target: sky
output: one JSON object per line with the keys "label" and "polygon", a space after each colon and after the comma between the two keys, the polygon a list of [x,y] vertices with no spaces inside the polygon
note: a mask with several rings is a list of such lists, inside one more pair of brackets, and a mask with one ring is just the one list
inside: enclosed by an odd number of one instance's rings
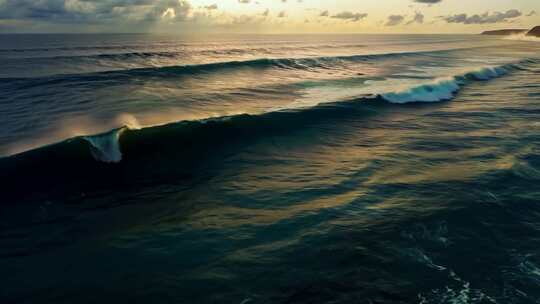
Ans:
{"label": "sky", "polygon": [[540,24],[540,0],[0,0],[0,33],[48,33],[116,33],[121,32],[182,33],[477,33],[484,30],[510,28],[530,28]]}

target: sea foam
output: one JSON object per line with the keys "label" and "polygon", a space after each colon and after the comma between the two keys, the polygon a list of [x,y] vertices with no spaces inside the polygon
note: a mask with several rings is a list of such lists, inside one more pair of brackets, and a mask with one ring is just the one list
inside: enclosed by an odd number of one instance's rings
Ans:
{"label": "sea foam", "polygon": [[428,83],[426,83],[396,91],[379,94],[382,98],[391,103],[404,104],[414,102],[437,102],[451,100],[454,96],[468,80],[476,80],[483,81],[492,79],[506,75],[509,71],[510,64],[506,66],[484,67],[469,71],[463,73],[452,77],[440,78]]}
{"label": "sea foam", "polygon": [[400,104],[412,102],[434,102],[452,99],[454,93],[458,91],[460,87],[456,79],[452,78],[443,79],[437,80],[431,83],[421,85],[403,90],[403,91],[385,93],[381,95],[384,99],[392,103],[398,103]]}
{"label": "sea foam", "polygon": [[92,155],[96,160],[108,163],[119,163],[122,159],[122,154],[120,148],[119,140],[121,133],[127,128],[119,128],[111,131],[107,133],[91,136],[87,136],[81,137],[85,140],[90,144],[90,150]]}

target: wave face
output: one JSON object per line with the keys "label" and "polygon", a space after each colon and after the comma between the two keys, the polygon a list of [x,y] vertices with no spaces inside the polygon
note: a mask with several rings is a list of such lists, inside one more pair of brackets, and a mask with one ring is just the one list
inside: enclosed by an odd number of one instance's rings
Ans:
{"label": "wave face", "polygon": [[506,40],[495,37],[454,35],[224,36],[211,39],[138,35],[30,36],[0,36],[0,122],[0,274],[3,278],[1,303],[84,303],[88,302],[197,303],[534,303],[539,299],[540,239],[540,191],[540,60],[536,42]]}

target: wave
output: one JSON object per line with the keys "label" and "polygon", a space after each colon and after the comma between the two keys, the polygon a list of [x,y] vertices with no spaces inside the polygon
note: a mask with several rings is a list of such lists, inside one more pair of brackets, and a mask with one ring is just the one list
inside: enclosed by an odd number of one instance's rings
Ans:
{"label": "wave", "polygon": [[400,104],[412,102],[435,102],[445,100],[450,100],[460,88],[457,80],[453,78],[449,79],[444,79],[438,80],[432,83],[422,85],[401,91],[382,94],[382,97],[386,100],[392,103],[396,103]]}
{"label": "wave", "polygon": [[494,67],[485,67],[452,77],[448,78],[439,79],[433,82],[424,84],[403,90],[399,91],[381,94],[382,98],[392,103],[402,104],[412,102],[436,102],[440,101],[451,100],[467,79],[472,80],[488,80],[505,75],[516,66],[508,64],[510,65]]}
{"label": "wave", "polygon": [[49,60],[52,59],[75,60],[91,60],[93,59],[98,60],[106,59],[113,60],[117,60],[121,61],[131,59],[139,59],[162,58],[175,58],[180,55],[184,55],[186,52],[178,51],[161,51],[157,52],[136,52],[114,53],[101,54],[89,55],[65,56],[38,57],[29,58],[32,59],[45,59]]}
{"label": "wave", "polygon": [[[24,48],[8,48],[0,49],[0,53],[13,52],[19,53],[30,52],[44,52],[67,51],[97,51],[120,50],[126,50],[141,49],[148,48],[148,45],[142,44],[129,44],[125,45],[123,44],[121,45],[104,45],[84,46],[80,46],[46,47]],[[186,44],[161,44],[160,47],[186,47]]]}
{"label": "wave", "polygon": [[122,127],[122,128],[113,130],[103,134],[91,136],[87,136],[81,137],[85,140],[90,144],[90,149],[91,153],[95,159],[107,163],[114,163],[122,161],[122,154],[120,150],[120,144],[119,139],[121,134],[125,131],[127,127]]}
{"label": "wave", "polygon": [[[522,60],[521,64],[508,64],[500,66],[486,67],[471,70],[455,76],[438,79],[428,82],[389,92],[384,92],[368,96],[363,96],[358,99],[334,102],[323,103],[310,108],[303,107],[295,109],[286,108],[284,109],[278,109],[263,114],[252,116],[245,114],[223,117],[213,118],[191,121],[191,123],[196,123],[205,124],[209,122],[218,123],[226,121],[229,123],[240,119],[246,115],[250,117],[260,118],[279,114],[271,114],[276,113],[294,111],[295,115],[302,115],[307,111],[317,111],[321,109],[328,109],[337,104],[341,107],[345,104],[358,103],[358,101],[369,102],[373,102],[373,100],[395,104],[400,104],[424,102],[437,102],[451,100],[460,89],[472,81],[484,81],[503,76],[515,69],[520,69],[523,63],[537,62],[534,59]],[[90,152],[94,159],[107,163],[116,163],[122,160],[121,146],[119,142],[121,136],[125,131],[133,132],[141,128],[134,117],[130,116],[130,120],[135,122],[102,134],[84,136],[80,137],[89,144]],[[162,126],[148,126],[147,129],[155,128],[159,128]],[[174,125],[179,123],[173,123],[169,125]]]}
{"label": "wave", "polygon": [[[276,51],[299,50],[314,50],[340,48],[361,48],[367,46],[364,44],[323,44],[319,45],[316,44],[312,45],[297,46],[299,45],[289,46],[250,47],[240,48],[235,47],[219,49],[204,49],[200,51],[201,53],[216,54],[227,54],[242,53]],[[0,53],[9,53],[14,52],[18,53],[31,52],[47,52],[70,51],[98,51],[121,50],[125,50],[148,49],[148,45],[138,45],[123,45],[101,46],[85,46],[63,47],[30,48],[12,48],[0,49]],[[165,44],[159,46],[171,49],[179,49],[187,50],[187,48],[196,46],[197,45],[183,44]],[[178,53],[181,51],[172,51],[169,53]],[[141,52],[144,53],[155,53],[153,52]]]}
{"label": "wave", "polygon": [[[300,130],[314,123],[333,120],[337,124],[342,118],[373,115],[374,111],[365,106],[372,101],[362,99],[363,102],[353,102],[326,104],[311,108],[266,113],[261,115],[241,115],[194,121],[185,121],[135,130],[127,127],[96,135],[77,137],[71,139],[0,159],[0,182],[3,188],[3,202],[38,201],[37,193],[48,193],[52,196],[71,197],[77,202],[81,194],[105,191],[109,189],[126,193],[143,188],[147,185],[161,185],[187,183],[192,183],[206,176],[200,176],[199,172],[210,172],[206,168],[215,168],[220,166],[225,158],[235,154],[263,138],[288,134],[296,130]],[[34,190],[31,194],[25,189],[30,183]]]}
{"label": "wave", "polygon": [[294,70],[293,69],[303,70],[316,69],[335,69],[351,63],[367,62],[375,60],[394,59],[405,57],[424,56],[429,56],[448,52],[448,50],[441,50],[437,51],[401,52],[363,55],[333,56],[290,58],[262,58],[250,60],[239,60],[187,65],[164,66],[156,67],[127,69],[81,74],[70,74],[40,77],[12,78],[0,78],[3,82],[14,81],[43,80],[50,81],[69,81],[75,79],[79,80],[110,79],[128,78],[133,76],[142,77],[170,77],[203,72],[216,72],[229,69],[251,68],[252,69],[266,69],[273,68]]}
{"label": "wave", "polygon": [[[460,89],[470,81],[484,81],[504,76],[519,66],[515,64],[508,64],[506,65],[491,67],[484,67],[466,72],[462,74],[447,78],[439,79],[429,83],[422,84],[405,89],[381,94],[369,97],[363,97],[360,99],[338,102],[339,104],[363,101],[381,100],[390,103],[399,104],[425,102],[437,102],[451,100]],[[93,154],[97,160],[108,162],[117,162],[121,160],[121,155],[118,143],[114,144],[126,127],[94,137],[89,137],[93,149],[98,149]],[[223,117],[204,120],[199,121],[203,123],[211,120],[216,121],[220,121],[224,119],[234,121],[235,116],[231,117]],[[304,109],[300,108],[297,109],[300,116]],[[314,107],[319,107],[324,106],[320,104]],[[284,109],[287,111],[292,109]]]}
{"label": "wave", "polygon": [[[0,183],[7,189],[5,197],[13,199],[26,195],[25,185],[29,183],[47,193],[73,191],[69,195],[76,195],[96,188],[100,191],[108,187],[118,188],[171,183],[178,183],[184,181],[195,182],[193,177],[202,172],[201,167],[219,167],[228,156],[236,154],[252,143],[259,142],[263,138],[289,134],[318,123],[330,123],[338,127],[341,121],[366,117],[385,111],[385,107],[401,107],[410,102],[431,102],[449,100],[463,87],[471,83],[495,78],[527,67],[522,63],[471,70],[453,77],[416,85],[406,89],[347,100],[320,104],[309,108],[294,108],[254,115],[244,114],[232,116],[190,121],[182,121],[165,125],[139,128],[126,126],[102,134],[82,136],[7,157],[0,158],[0,170],[4,173],[0,179]],[[89,184],[88,179],[94,180]]]}

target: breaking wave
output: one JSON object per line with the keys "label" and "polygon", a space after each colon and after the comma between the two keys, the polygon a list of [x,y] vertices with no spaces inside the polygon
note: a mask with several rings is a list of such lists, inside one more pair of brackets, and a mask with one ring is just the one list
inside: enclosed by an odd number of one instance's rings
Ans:
{"label": "breaking wave", "polygon": [[[141,127],[127,125],[102,134],[79,137],[88,144],[88,150],[95,160],[106,163],[119,163],[123,157],[122,150],[124,146],[121,139],[124,133],[129,133],[131,137],[151,131],[159,139],[160,133],[165,130],[168,134],[171,130],[176,130],[185,128],[190,129],[194,128],[198,130],[203,129],[207,132],[213,133],[211,139],[220,134],[220,130],[239,129],[249,129],[251,136],[262,136],[270,130],[285,128],[294,129],[307,120],[312,121],[340,115],[350,115],[352,107],[357,112],[367,105],[374,106],[380,106],[385,103],[400,104],[419,102],[435,102],[451,100],[462,87],[474,81],[484,81],[506,75],[514,69],[520,69],[520,64],[509,64],[501,66],[480,68],[465,72],[456,76],[440,79],[391,92],[382,93],[378,95],[366,96],[351,100],[323,103],[310,108],[287,109],[258,115],[250,115],[246,114],[227,117],[212,118],[194,121],[183,121],[161,126],[148,127],[143,130],[136,130]],[[168,144],[163,142],[157,145],[165,149]],[[70,144],[68,140],[58,145]],[[29,152],[24,152],[18,157],[23,157]],[[522,62],[526,64],[532,60],[528,59]],[[189,136],[198,136],[196,133]],[[210,125],[215,128],[208,129]],[[138,142],[138,137],[133,141]],[[256,131],[260,131],[259,135]]]}
{"label": "breaking wave", "polygon": [[458,80],[452,78],[447,79],[436,80],[435,82],[418,86],[401,91],[382,94],[382,97],[386,100],[392,103],[396,103],[400,104],[412,102],[434,102],[452,99],[454,95],[460,88]]}
{"label": "breaking wave", "polygon": [[440,101],[451,100],[456,92],[465,84],[467,79],[472,80],[488,80],[506,75],[514,67],[511,65],[505,65],[507,66],[491,67],[486,67],[468,72],[464,74],[448,78],[439,79],[432,82],[409,88],[400,91],[385,93],[380,95],[386,100],[392,103],[402,104],[412,102],[436,102]]}
{"label": "breaking wave", "polygon": [[81,137],[85,140],[90,144],[90,149],[91,153],[95,159],[107,163],[116,163],[122,161],[122,154],[120,150],[120,146],[119,139],[122,132],[126,129],[125,127],[119,129],[113,130],[104,134],[97,135],[91,136],[87,136]]}
{"label": "breaking wave", "polygon": [[[33,77],[29,80],[35,79],[59,82],[77,80],[87,80],[100,79],[113,80],[134,77],[170,77],[184,75],[191,75],[195,73],[206,72],[218,72],[223,70],[249,68],[252,69],[277,69],[298,70],[323,69],[349,68],[348,64],[358,62],[368,62],[374,60],[379,60],[401,58],[401,57],[431,55],[448,52],[448,50],[437,51],[403,52],[363,55],[334,56],[292,58],[264,58],[249,60],[228,61],[198,64],[166,66],[105,71],[99,72],[80,74],[70,74],[41,77]],[[162,52],[160,53],[138,53],[103,55],[95,55],[99,58],[110,56],[134,56],[138,57],[161,56],[178,56],[173,52]],[[3,82],[12,81],[28,81],[28,78],[0,78]]]}

